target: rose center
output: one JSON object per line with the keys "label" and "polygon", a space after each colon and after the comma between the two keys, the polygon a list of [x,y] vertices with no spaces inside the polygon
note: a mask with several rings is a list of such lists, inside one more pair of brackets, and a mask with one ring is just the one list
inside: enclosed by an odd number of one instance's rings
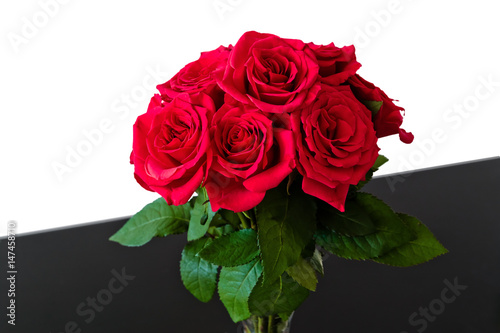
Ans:
{"label": "rose center", "polygon": [[227,144],[226,148],[228,152],[233,153],[239,153],[251,149],[256,141],[256,136],[253,129],[246,126],[235,126],[230,129],[228,136]]}
{"label": "rose center", "polygon": [[289,89],[291,84],[288,83],[289,79],[289,74],[287,70],[282,63],[277,61],[278,60],[271,58],[267,58],[269,59],[265,59],[265,63],[266,71],[264,74],[267,80],[266,84],[267,83],[273,86],[278,87],[282,89]]}
{"label": "rose center", "polygon": [[167,149],[176,148],[180,146],[189,137],[191,133],[191,125],[189,120],[184,117],[177,117],[172,124],[166,123],[162,124],[160,135],[158,135],[155,141],[155,145],[160,149]]}

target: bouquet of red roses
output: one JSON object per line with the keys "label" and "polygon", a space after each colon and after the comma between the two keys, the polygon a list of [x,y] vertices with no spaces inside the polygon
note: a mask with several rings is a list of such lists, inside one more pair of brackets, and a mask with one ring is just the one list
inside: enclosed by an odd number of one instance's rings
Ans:
{"label": "bouquet of red roses", "polygon": [[154,237],[187,232],[188,242],[183,252],[180,268],[184,285],[195,297],[205,302],[211,299],[217,285],[220,298],[235,322],[253,317],[256,332],[267,324],[268,332],[275,332],[316,286],[318,273],[322,275],[322,250],[349,259],[366,259],[397,266],[408,266],[426,261],[447,251],[416,218],[396,213],[374,196],[358,191],[387,159],[378,153],[377,138],[397,134],[404,143],[412,143],[413,135],[401,129],[403,108],[398,106],[380,89],[356,74],[361,65],[357,62],[353,46],[319,45],[252,31],[244,34],[235,45],[202,53],[199,59],[187,65],[167,82],[157,86],[159,93],[152,98],[146,113],[138,117],[134,127],[133,150],[131,157],[136,179],[145,189],[156,192],[163,197],[148,205],[128,221],[111,239],[127,246],[140,246]]}

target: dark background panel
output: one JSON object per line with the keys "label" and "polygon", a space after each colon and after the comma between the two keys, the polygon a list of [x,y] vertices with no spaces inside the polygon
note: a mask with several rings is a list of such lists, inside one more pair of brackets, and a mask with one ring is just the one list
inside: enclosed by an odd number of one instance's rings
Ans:
{"label": "dark background panel", "polygon": [[[347,333],[371,332],[488,333],[500,333],[500,225],[496,209],[500,200],[500,157],[476,162],[375,179],[366,186],[366,191],[373,193],[391,205],[394,210],[418,216],[451,252],[425,264],[409,268],[395,268],[370,262],[348,261],[330,255],[325,262],[326,276],[320,279],[318,287],[293,316],[292,332],[324,332]],[[16,285],[16,327],[7,325],[6,310],[2,310],[0,332],[79,332],[97,333],[106,332],[200,332],[231,333],[242,331],[229,318],[217,296],[207,304],[199,302],[183,288],[178,267],[182,249],[186,241],[185,235],[156,239],[140,248],[126,248],[107,240],[127,219],[119,219],[82,226],[18,236],[16,248],[18,271]],[[0,308],[7,309],[7,281],[5,277],[0,282]],[[0,272],[6,272],[6,242],[4,238],[0,242]],[[108,304],[92,312],[88,304],[97,296]],[[463,290],[446,291],[450,284],[459,284]],[[128,276],[121,284],[115,275]]]}

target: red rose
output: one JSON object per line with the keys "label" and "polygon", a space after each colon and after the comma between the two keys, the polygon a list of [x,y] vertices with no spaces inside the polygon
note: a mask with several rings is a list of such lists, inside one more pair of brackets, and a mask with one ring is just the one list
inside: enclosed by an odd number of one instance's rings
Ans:
{"label": "red rose", "polygon": [[382,105],[377,113],[373,117],[374,126],[378,138],[399,133],[400,140],[405,143],[411,143],[414,138],[413,134],[400,128],[403,120],[401,113],[404,109],[394,104],[392,99],[387,96],[382,90],[370,82],[367,81],[357,74],[356,75],[348,79],[347,83],[349,84],[354,94],[358,99],[366,101],[377,101],[382,102]]}
{"label": "red rose", "polygon": [[340,48],[336,47],[333,43],[326,45],[316,45],[313,43],[308,43],[308,46],[313,50],[319,65],[319,73],[321,82],[334,86],[344,83],[349,77],[354,75],[361,66],[361,64],[356,61],[354,46],[347,46]]}
{"label": "red rose", "polygon": [[218,83],[224,91],[242,103],[255,105],[259,109],[265,112],[277,113],[290,112],[303,105],[308,104],[314,99],[319,89],[318,79],[318,65],[313,52],[306,44],[299,40],[281,38],[271,34],[263,34],[252,31],[244,34],[235,45],[229,57],[228,63],[224,73],[220,72],[217,76]]}
{"label": "red rose", "polygon": [[223,102],[223,93],[216,83],[214,76],[217,71],[224,70],[231,48],[222,46],[212,51],[206,52],[202,52],[199,59],[188,64],[166,83],[158,85],[157,88],[160,92],[164,100],[168,101],[174,98],[181,93],[187,93],[191,94],[203,91],[216,101]]}
{"label": "red rose", "polygon": [[264,113],[253,107],[236,102],[232,104],[226,103],[216,113],[213,118],[210,132],[212,143],[212,162],[207,181],[205,185],[213,211],[222,208],[237,212],[245,211],[254,207],[262,201],[267,190],[276,187],[285,177],[289,175],[295,166],[295,147],[291,130],[280,128],[273,128],[273,122]]}
{"label": "red rose", "polygon": [[347,86],[332,87],[323,84],[316,100],[309,106],[292,114],[292,127],[296,141],[298,156],[297,170],[303,175],[302,187],[305,192],[318,198],[343,212],[347,193],[350,185],[355,184],[364,179],[366,173],[373,165],[378,155],[377,138],[372,124],[370,111],[358,101]]}
{"label": "red rose", "polygon": [[180,94],[170,103],[164,103],[158,94],[153,97],[146,113],[138,117],[134,126],[133,149],[131,160],[135,167],[135,176],[139,183],[148,190],[155,191],[165,198],[169,205],[180,205],[186,203],[202,182],[207,169],[207,151],[210,144],[209,131],[209,120],[215,109],[213,101],[208,95],[202,94],[196,95]]}

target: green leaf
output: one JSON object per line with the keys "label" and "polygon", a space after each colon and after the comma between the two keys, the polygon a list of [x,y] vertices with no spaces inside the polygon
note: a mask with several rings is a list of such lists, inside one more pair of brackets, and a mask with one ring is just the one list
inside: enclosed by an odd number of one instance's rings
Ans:
{"label": "green leaf", "polygon": [[376,171],[384,164],[389,161],[389,159],[383,155],[379,154],[374,164],[371,169],[374,171]]}
{"label": "green leaf", "polygon": [[309,295],[309,290],[301,286],[289,276],[285,274],[270,284],[262,283],[262,277],[252,291],[248,302],[250,311],[253,315],[262,316],[276,315],[277,314],[284,317],[289,317],[292,312],[297,309],[300,305]]}
{"label": "green leaf", "polygon": [[208,201],[208,196],[205,189],[202,188],[197,191],[198,195],[194,201],[194,205],[191,211],[191,217],[189,223],[189,227],[187,237],[189,241],[195,240],[200,238],[204,236],[209,228],[213,218],[216,213],[212,211],[210,204]]}
{"label": "green leaf", "polygon": [[353,186],[352,184],[350,189],[354,187],[355,190],[359,190],[371,180],[373,176],[374,172],[375,172],[384,164],[389,160],[384,156],[379,154],[374,164],[368,171],[365,176],[365,180],[360,181],[357,185]]}
{"label": "green leaf", "polygon": [[358,193],[355,200],[362,210],[369,215],[376,229],[374,233],[362,236],[344,236],[334,231],[326,229],[317,230],[316,237],[317,244],[321,246],[328,251],[343,258],[363,260],[377,257],[416,238],[416,236],[390,207],[380,200],[373,196],[367,193]]}
{"label": "green leaf", "polygon": [[251,315],[249,311],[248,302],[249,295],[256,284],[262,272],[262,267],[259,260],[253,260],[253,261],[244,265],[233,267],[222,267],[218,287],[218,291],[221,299],[233,321],[236,322],[247,319]]}
{"label": "green leaf", "polygon": [[227,224],[219,227],[212,226],[209,228],[207,232],[212,236],[215,238],[218,238],[222,236],[236,231],[231,224]]}
{"label": "green leaf", "polygon": [[212,297],[215,290],[218,266],[211,263],[196,255],[203,249],[203,247],[210,243],[211,239],[207,238],[203,238],[187,243],[182,253],[182,258],[180,264],[180,271],[182,280],[185,287],[198,299],[203,302],[208,302]]}
{"label": "green leaf", "polygon": [[376,101],[360,100],[372,113],[374,117],[377,113],[378,113],[383,104],[383,102],[381,101]]}
{"label": "green leaf", "polygon": [[394,266],[405,267],[416,265],[426,262],[440,255],[447,253],[448,251],[434,236],[429,229],[416,218],[405,214],[398,214],[399,216],[413,232],[417,235],[416,239],[412,240],[407,243],[392,250],[380,257],[371,259],[374,261],[385,264]]}
{"label": "green leaf", "polygon": [[319,250],[315,249],[315,251],[312,257],[308,259],[312,267],[319,273],[323,276],[324,276],[324,271],[323,260],[321,252]]}
{"label": "green leaf", "polygon": [[252,229],[244,229],[223,236],[217,239],[203,249],[199,254],[202,258],[217,265],[228,267],[242,265],[247,263],[254,259],[259,253],[259,248],[257,242],[257,233]]}
{"label": "green leaf", "polygon": [[127,221],[125,225],[116,233],[110,237],[110,241],[114,241],[126,246],[140,246],[150,241],[153,237],[158,236],[162,237],[173,234],[179,234],[187,231],[190,217],[190,203],[184,205],[176,206],[169,206],[163,198],[160,198],[147,205],[140,211]]}
{"label": "green leaf", "polygon": [[302,251],[301,256],[304,258],[308,258],[313,256],[314,252],[316,249],[316,243],[314,239],[312,238]]}
{"label": "green leaf", "polygon": [[257,207],[257,219],[259,246],[262,254],[264,281],[270,283],[278,279],[285,270],[299,259],[301,252],[311,239],[316,228],[316,220],[315,216],[316,206],[314,201],[311,196],[305,194],[301,191],[297,191],[291,195],[287,194],[286,188],[279,187],[267,192],[265,198]]}
{"label": "green leaf", "polygon": [[306,260],[304,258],[300,257],[298,261],[293,265],[289,267],[286,271],[294,280],[302,286],[312,291],[316,291],[316,286],[318,282],[314,269],[310,263]]}
{"label": "green leaf", "polygon": [[282,313],[278,314],[278,315],[283,322],[287,322],[289,320],[290,316],[290,314],[287,314]]}
{"label": "green leaf", "polygon": [[[362,180],[357,183],[359,184],[354,185],[350,185],[349,192],[355,192],[360,190],[372,179],[374,172],[372,169],[369,169],[366,174],[365,176],[365,180]],[[349,198],[349,195],[348,196]]]}
{"label": "green leaf", "polygon": [[376,231],[375,226],[370,217],[356,201],[352,200],[347,200],[345,204],[345,212],[341,212],[328,204],[323,204],[319,206],[318,213],[318,220],[325,226],[341,235],[350,236],[361,236],[373,233]]}
{"label": "green leaf", "polygon": [[223,209],[219,209],[213,219],[211,225],[213,226],[217,226],[217,227],[225,225],[230,225],[234,227],[234,229],[238,229],[241,222],[237,214],[231,211]]}

